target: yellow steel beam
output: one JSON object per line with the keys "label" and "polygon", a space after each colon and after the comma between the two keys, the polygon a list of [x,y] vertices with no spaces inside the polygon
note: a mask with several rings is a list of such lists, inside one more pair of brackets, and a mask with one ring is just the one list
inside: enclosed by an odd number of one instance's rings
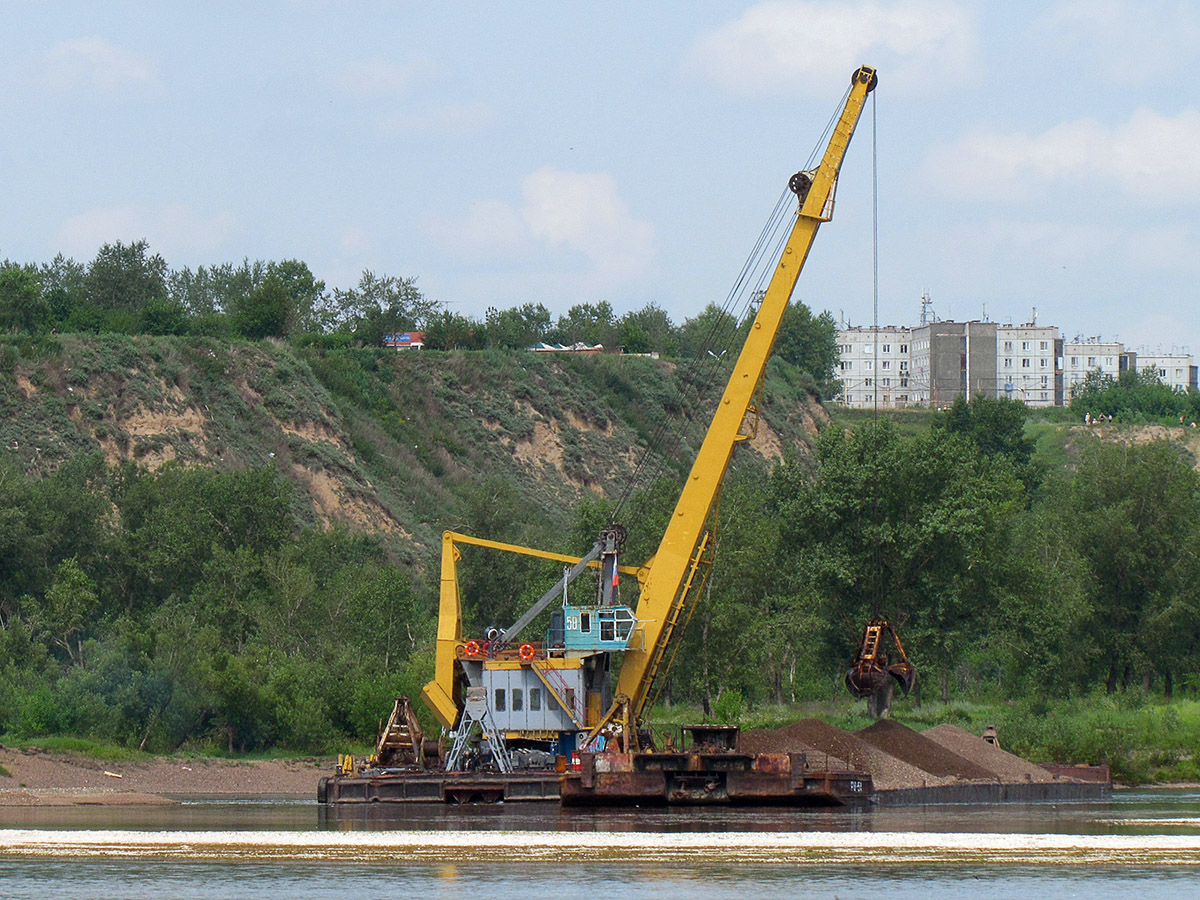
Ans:
{"label": "yellow steel beam", "polygon": [[736,444],[744,437],[739,431],[753,401],[789,301],[820,224],[831,217],[833,192],[845,152],[861,115],[868,93],[875,87],[875,70],[864,65],[853,74],[850,92],[818,168],[811,174],[812,182],[797,211],[796,219],[746,340],[648,572],[644,576],[636,614],[639,622],[646,622],[647,648],[625,652],[616,692],[628,697],[633,720],[639,718],[651,685],[654,661],[663,655],[661,644],[669,638],[672,607],[687,600],[682,596],[690,565]]}

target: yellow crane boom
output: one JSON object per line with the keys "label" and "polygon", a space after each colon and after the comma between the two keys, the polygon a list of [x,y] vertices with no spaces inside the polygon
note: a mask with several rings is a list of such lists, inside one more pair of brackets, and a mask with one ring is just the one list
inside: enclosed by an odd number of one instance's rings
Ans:
{"label": "yellow crane boom", "polygon": [[818,168],[793,177],[791,184],[800,198],[796,219],[740,354],[657,551],[639,575],[641,590],[635,616],[645,630],[644,649],[627,649],[617,684],[618,703],[628,700],[630,719],[638,721],[675,624],[685,604],[703,553],[705,527],[736,444],[748,437],[740,430],[756,394],[785,311],[820,224],[831,219],[835,185],[848,145],[860,118],[868,94],[877,84],[875,69],[863,65],[854,73],[850,91]]}

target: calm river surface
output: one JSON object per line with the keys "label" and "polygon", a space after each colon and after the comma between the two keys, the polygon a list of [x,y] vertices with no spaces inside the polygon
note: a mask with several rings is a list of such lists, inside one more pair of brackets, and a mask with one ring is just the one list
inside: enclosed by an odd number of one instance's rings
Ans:
{"label": "calm river surface", "polygon": [[323,809],[311,801],[248,802],[191,798],[174,807],[0,808],[0,898],[171,898],[302,900],[309,897],[510,898],[574,897],[623,898],[869,898],[873,900],[934,900],[971,895],[984,898],[1200,898],[1200,791],[1120,791],[1111,802],[980,807],[951,806],[850,812],[740,810],[562,811],[556,807],[380,808]]}

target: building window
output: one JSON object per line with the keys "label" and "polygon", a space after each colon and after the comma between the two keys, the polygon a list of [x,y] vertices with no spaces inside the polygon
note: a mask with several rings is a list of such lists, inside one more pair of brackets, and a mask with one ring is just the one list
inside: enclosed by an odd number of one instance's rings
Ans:
{"label": "building window", "polygon": [[863,352],[867,354],[872,354],[874,351],[874,344],[863,344]]}
{"label": "building window", "polygon": [[868,387],[872,386],[872,379],[868,377],[864,379],[864,386]]}
{"label": "building window", "polygon": [[881,368],[886,370],[890,368],[890,361],[884,360],[881,364]]}
{"label": "building window", "polygon": [[1005,341],[1002,349],[1006,352],[1011,352],[1013,348],[1013,341]]}
{"label": "building window", "polygon": [[1087,365],[1088,369],[1097,367],[1096,357],[1087,357]]}
{"label": "building window", "polygon": [[883,378],[881,384],[882,382],[882,386],[886,387],[890,386],[890,378]]}
{"label": "building window", "polygon": [[891,352],[891,346],[885,343],[882,347],[882,353],[887,354]]}
{"label": "building window", "polygon": [[1041,386],[1044,387],[1048,386],[1048,376],[1044,374],[1041,378]]}
{"label": "building window", "polygon": [[1078,357],[1072,356],[1071,359],[1071,365],[1073,368],[1078,366]]}
{"label": "building window", "polygon": [[[900,387],[908,387],[909,382],[907,377],[900,377]],[[901,399],[908,399],[905,397]]]}
{"label": "building window", "polygon": [[864,368],[869,371],[873,369],[873,360],[864,360]]}
{"label": "building window", "polygon": [[841,362],[841,369],[844,371],[852,370],[853,366],[853,361],[848,360]]}
{"label": "building window", "polygon": [[495,691],[494,710],[498,712],[502,712],[506,710],[506,702],[505,689],[501,688],[497,688]]}
{"label": "building window", "polygon": [[1021,360],[1022,364],[1022,368],[1030,368],[1030,358],[1024,358]]}
{"label": "building window", "polygon": [[1046,368],[1048,364],[1048,359],[1044,357],[1040,359],[1040,368]]}
{"label": "building window", "polygon": [[1004,362],[1004,367],[1007,368],[1011,368],[1012,366],[1012,362],[1011,358],[1006,358]]}
{"label": "building window", "polygon": [[1049,345],[1047,341],[1040,341],[1040,349],[1044,351],[1049,349]]}
{"label": "building window", "polygon": [[900,360],[899,367],[901,371],[908,371],[908,362],[904,360]]}
{"label": "building window", "polygon": [[902,354],[908,354],[908,345],[904,344],[899,344],[899,352]]}
{"label": "building window", "polygon": [[1022,342],[1022,350],[1027,352],[1030,348],[1030,342],[1026,341]]}

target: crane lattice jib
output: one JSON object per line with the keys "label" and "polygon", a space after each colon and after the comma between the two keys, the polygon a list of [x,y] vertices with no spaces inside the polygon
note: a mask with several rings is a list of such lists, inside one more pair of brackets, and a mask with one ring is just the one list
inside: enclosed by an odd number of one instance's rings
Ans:
{"label": "crane lattice jib", "polygon": [[659,659],[672,632],[668,624],[678,619],[678,608],[688,601],[685,593],[690,569],[694,569],[697,548],[736,444],[746,438],[741,427],[754,399],[786,309],[820,223],[830,220],[835,183],[847,148],[862,113],[867,95],[876,85],[875,70],[865,66],[854,72],[850,91],[819,166],[809,174],[812,184],[802,197],[795,222],[732,373],[658,549],[641,578],[641,593],[635,616],[645,629],[644,649],[626,650],[616,692],[629,698],[633,720],[640,719]]}

